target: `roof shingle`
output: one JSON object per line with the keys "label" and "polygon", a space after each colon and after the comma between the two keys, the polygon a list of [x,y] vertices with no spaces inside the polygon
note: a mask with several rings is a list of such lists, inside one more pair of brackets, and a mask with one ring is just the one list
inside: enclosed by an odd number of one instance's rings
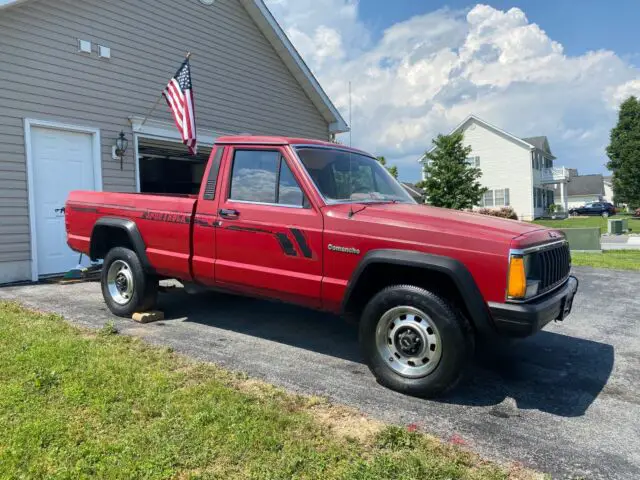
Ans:
{"label": "roof shingle", "polygon": [[604,195],[604,185],[603,176],[600,174],[595,174],[591,175],[586,175],[572,176],[567,188],[568,196],[585,195]]}

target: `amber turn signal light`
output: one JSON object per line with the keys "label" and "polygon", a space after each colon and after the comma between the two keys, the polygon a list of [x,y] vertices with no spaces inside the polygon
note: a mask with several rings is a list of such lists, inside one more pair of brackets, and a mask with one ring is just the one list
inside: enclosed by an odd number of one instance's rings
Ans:
{"label": "amber turn signal light", "polygon": [[514,256],[510,258],[508,281],[508,298],[523,298],[526,296],[527,286],[524,261],[523,257],[516,257]]}

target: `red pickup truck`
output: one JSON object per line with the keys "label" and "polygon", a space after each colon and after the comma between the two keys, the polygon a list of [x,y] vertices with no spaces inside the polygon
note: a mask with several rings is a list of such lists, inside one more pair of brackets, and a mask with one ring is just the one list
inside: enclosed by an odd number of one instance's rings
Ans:
{"label": "red pickup truck", "polygon": [[562,233],[532,224],[416,204],[399,183],[370,154],[336,144],[304,139],[231,135],[217,140],[205,171],[199,195],[182,196],[72,191],[65,207],[69,247],[94,259],[103,259],[102,292],[110,311],[122,317],[155,307],[159,279],[172,278],[204,287],[289,302],[357,318],[364,358],[379,382],[393,389],[420,396],[435,396],[456,385],[478,342],[489,342],[497,336],[529,336],[554,320],[563,320],[570,311],[579,282],[570,275],[571,262],[568,245]]}

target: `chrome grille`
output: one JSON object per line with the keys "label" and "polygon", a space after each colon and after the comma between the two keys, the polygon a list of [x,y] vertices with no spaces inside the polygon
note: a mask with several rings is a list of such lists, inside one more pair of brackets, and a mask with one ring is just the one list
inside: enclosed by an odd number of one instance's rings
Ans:
{"label": "chrome grille", "polygon": [[540,294],[549,291],[565,281],[568,277],[570,273],[571,263],[570,251],[567,242],[559,245],[540,251],[535,254],[537,275],[536,275],[540,282],[538,293]]}

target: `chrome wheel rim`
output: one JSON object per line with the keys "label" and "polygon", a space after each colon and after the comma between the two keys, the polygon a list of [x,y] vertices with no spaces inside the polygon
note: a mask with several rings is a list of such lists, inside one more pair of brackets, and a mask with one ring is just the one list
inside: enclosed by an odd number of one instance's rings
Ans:
{"label": "chrome wheel rim", "polygon": [[419,309],[408,306],[397,306],[384,313],[378,323],[376,334],[377,351],[386,364],[395,372],[405,377],[412,378],[424,377],[434,371],[442,357],[442,343],[439,331],[429,316]]}
{"label": "chrome wheel rim", "polygon": [[107,273],[107,284],[109,293],[114,302],[120,305],[126,305],[131,299],[134,292],[134,284],[133,275],[129,264],[122,260],[115,260],[110,266]]}

